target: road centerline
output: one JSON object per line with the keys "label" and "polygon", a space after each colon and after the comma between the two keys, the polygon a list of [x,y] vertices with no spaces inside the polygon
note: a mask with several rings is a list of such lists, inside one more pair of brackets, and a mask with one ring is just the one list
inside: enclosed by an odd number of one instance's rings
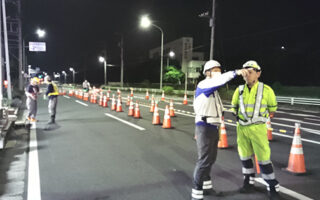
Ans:
{"label": "road centerline", "polygon": [[105,113],[105,115],[111,118],[115,119],[119,121],[135,128],[141,131],[147,130],[144,128],[139,126],[125,120],[119,118],[108,113]]}

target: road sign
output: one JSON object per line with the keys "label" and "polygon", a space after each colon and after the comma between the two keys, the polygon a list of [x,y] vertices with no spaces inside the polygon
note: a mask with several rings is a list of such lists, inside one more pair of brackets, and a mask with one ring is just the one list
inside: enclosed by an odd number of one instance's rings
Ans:
{"label": "road sign", "polygon": [[44,42],[29,42],[29,51],[34,52],[45,52],[46,50],[46,43]]}

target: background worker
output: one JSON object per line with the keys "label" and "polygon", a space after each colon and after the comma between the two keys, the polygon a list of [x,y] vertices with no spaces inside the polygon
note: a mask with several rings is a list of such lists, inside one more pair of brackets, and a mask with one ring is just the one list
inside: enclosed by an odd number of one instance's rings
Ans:
{"label": "background worker", "polygon": [[84,92],[88,92],[89,90],[90,89],[91,89],[90,83],[86,80],[85,80],[82,85],[84,90],[86,91]]}
{"label": "background worker", "polygon": [[232,109],[238,120],[237,125],[237,134],[238,152],[243,166],[242,170],[244,175],[244,184],[240,191],[240,192],[245,193],[251,192],[253,189],[254,179],[255,173],[252,159],[255,153],[262,173],[262,177],[268,184],[267,188],[269,192],[269,199],[279,199],[279,184],[275,177],[273,167],[270,158],[271,153],[267,136],[267,131],[266,122],[269,116],[271,119],[277,109],[277,103],[275,95],[272,89],[258,80],[261,74],[261,67],[254,61],[248,61],[243,66],[243,68],[248,69],[249,74],[245,78],[246,84],[238,87],[234,93],[232,100]]}
{"label": "background worker", "polygon": [[26,101],[26,105],[28,110],[28,114],[27,119],[32,122],[36,122],[37,106],[37,99],[39,91],[39,85],[38,87],[39,80],[37,77],[33,77],[35,78],[30,79],[30,83],[25,90],[26,97],[27,97]]}
{"label": "background worker", "polygon": [[48,85],[47,89],[46,94],[47,95],[49,100],[48,105],[48,111],[50,115],[50,119],[48,122],[48,124],[52,124],[55,123],[56,112],[57,104],[59,93],[59,91],[57,85],[54,83],[53,82],[50,76],[46,76],[45,79],[45,81]]}
{"label": "background worker", "polygon": [[214,60],[209,60],[204,66],[203,74],[207,77],[197,85],[194,103],[194,110],[196,114],[195,121],[196,124],[195,129],[196,142],[197,142],[198,159],[194,171],[194,176],[192,192],[192,200],[203,200],[203,194],[214,194],[219,195],[213,189],[210,175],[211,167],[215,162],[217,154],[217,146],[219,138],[219,126],[221,122],[221,118],[223,113],[223,105],[218,93],[217,89],[229,81],[236,77],[236,75],[241,75],[245,76],[247,72],[245,69],[227,72],[228,73],[221,74],[221,67],[220,63]]}

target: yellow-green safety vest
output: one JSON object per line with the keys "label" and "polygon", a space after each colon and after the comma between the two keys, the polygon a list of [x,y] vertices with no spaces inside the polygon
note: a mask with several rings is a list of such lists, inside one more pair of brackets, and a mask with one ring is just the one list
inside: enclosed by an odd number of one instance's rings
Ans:
{"label": "yellow-green safety vest", "polygon": [[48,94],[48,96],[55,96],[53,95],[58,96],[59,95],[59,91],[57,85],[53,83],[51,83],[53,87],[54,91]]}
{"label": "yellow-green safety vest", "polygon": [[249,90],[248,85],[240,85],[235,91],[231,102],[232,106],[231,110],[238,116],[238,121],[240,125],[245,125],[264,123],[267,121],[270,112],[275,112],[277,109],[277,104],[276,97],[271,87],[262,83],[263,82],[258,82]]}

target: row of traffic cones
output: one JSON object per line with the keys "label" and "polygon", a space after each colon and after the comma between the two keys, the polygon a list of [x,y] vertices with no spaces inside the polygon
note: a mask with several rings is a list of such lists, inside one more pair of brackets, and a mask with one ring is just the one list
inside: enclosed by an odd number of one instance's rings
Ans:
{"label": "row of traffic cones", "polygon": [[[163,128],[167,129],[172,128],[171,122],[171,118],[169,112],[170,114],[169,107],[170,106],[166,105],[164,116],[162,127]],[[159,114],[158,103],[155,103],[155,106],[153,114],[152,124],[155,125],[161,125],[160,116]]]}

